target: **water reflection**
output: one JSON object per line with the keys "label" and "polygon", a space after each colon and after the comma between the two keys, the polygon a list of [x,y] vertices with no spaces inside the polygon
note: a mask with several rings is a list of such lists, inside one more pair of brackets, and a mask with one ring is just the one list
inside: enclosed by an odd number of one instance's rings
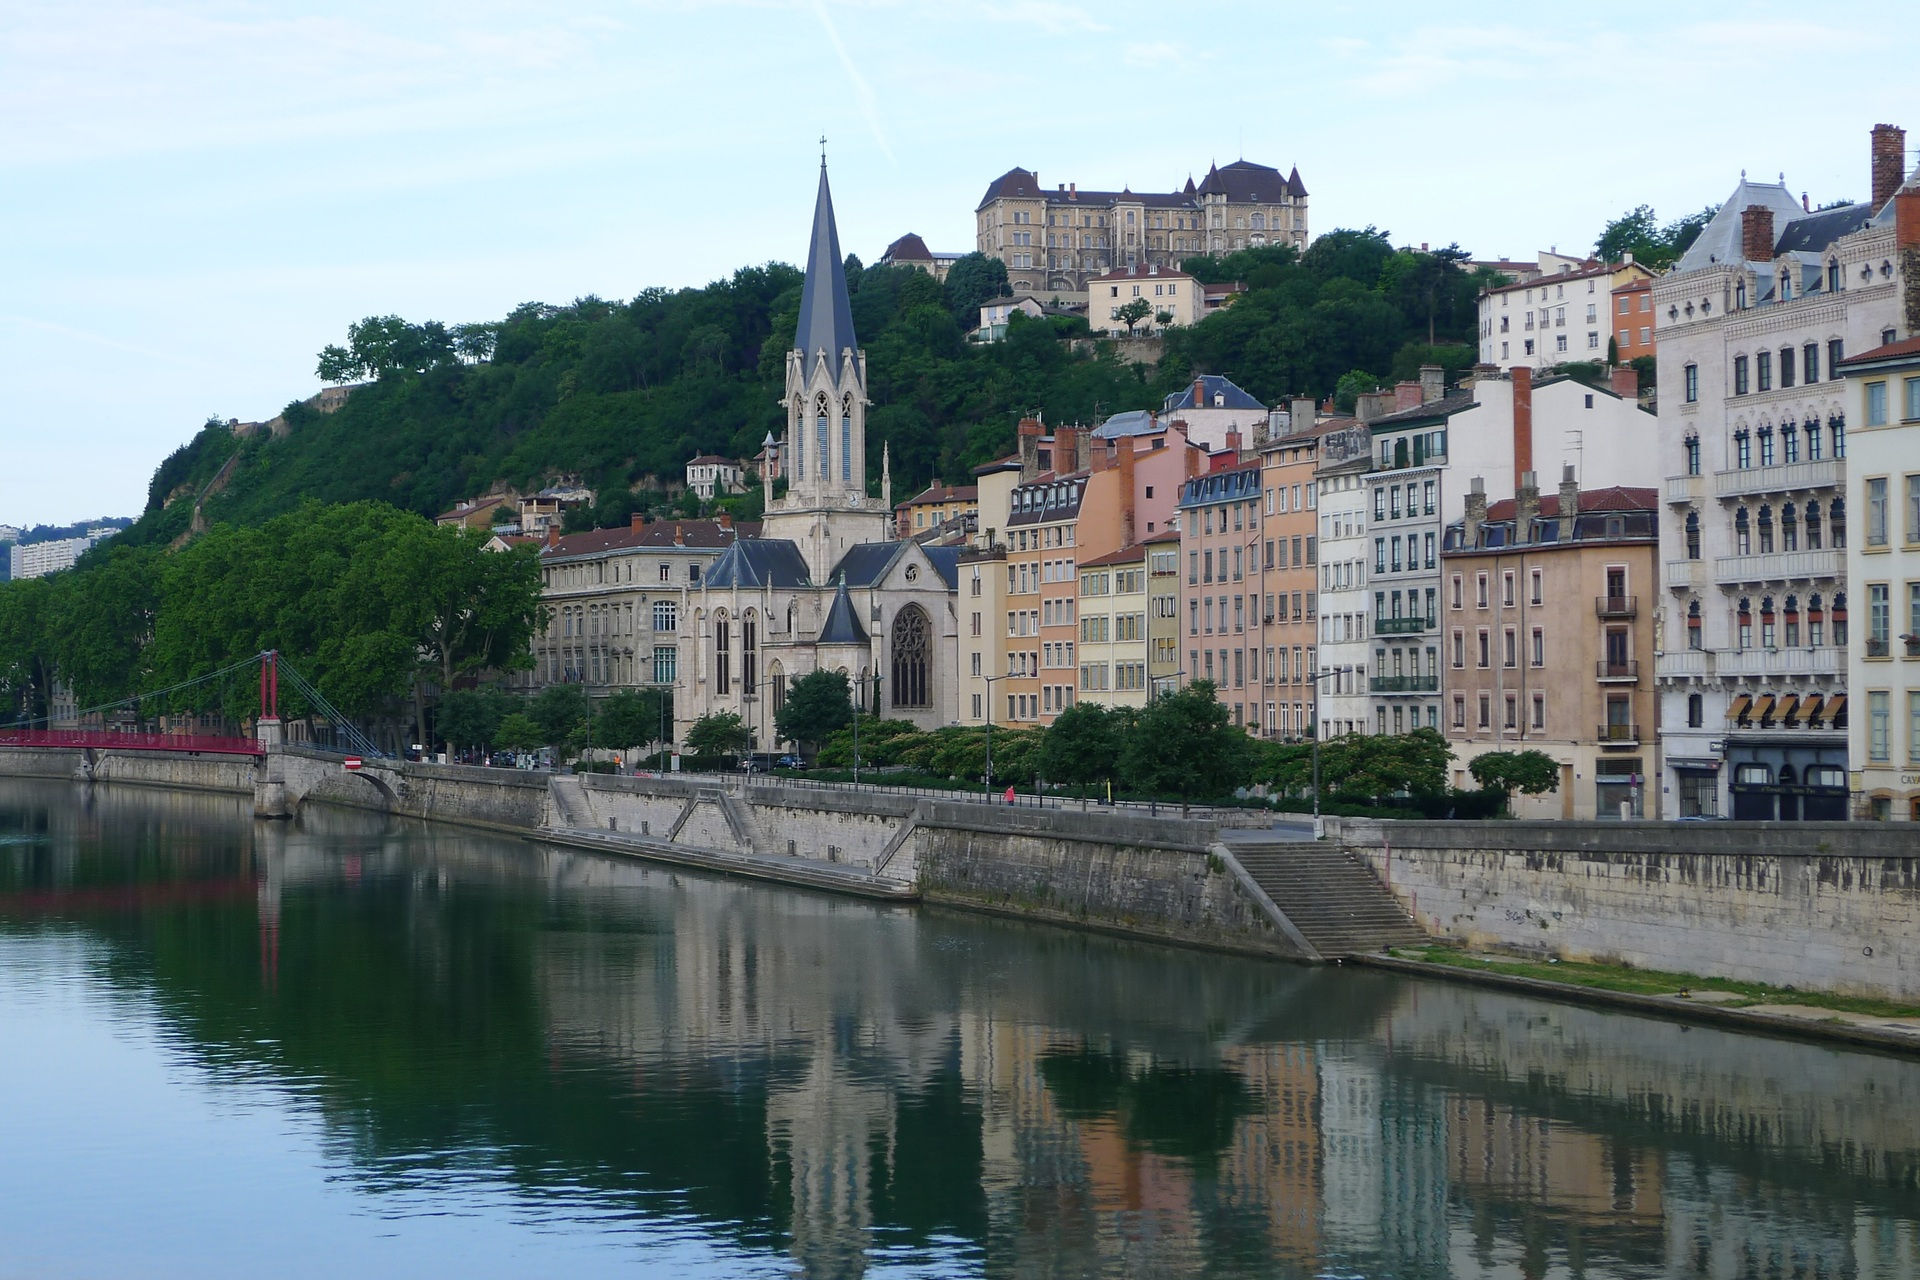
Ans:
{"label": "water reflection", "polygon": [[[1901,1061],[1386,977],[1247,962],[942,912],[909,910],[778,891],[349,811],[310,810],[297,824],[252,824],[244,800],[0,781],[0,994],[39,990],[70,969],[158,1010],[168,1049],[201,1070],[178,1089],[246,1077],[272,1084],[270,1107],[319,1117],[312,1162],[289,1175],[348,1189],[359,1207],[345,1230],[377,1241],[449,1214],[479,1228],[431,1241],[436,1260],[484,1273],[505,1265],[487,1242],[510,1239],[515,1261],[551,1260],[565,1241],[572,1275],[662,1259],[690,1274],[808,1274],[1896,1277],[1920,1274],[1920,1067]],[[290,1146],[227,1153],[239,1168],[297,1160]]]}

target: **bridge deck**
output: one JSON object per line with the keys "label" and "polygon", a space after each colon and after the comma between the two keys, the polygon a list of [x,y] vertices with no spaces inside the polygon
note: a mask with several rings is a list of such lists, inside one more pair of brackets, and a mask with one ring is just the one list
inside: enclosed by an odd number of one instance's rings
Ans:
{"label": "bridge deck", "polygon": [[253,738],[187,734],[119,732],[100,730],[0,730],[0,747],[79,748],[155,752],[180,752],[255,756],[263,754],[263,746]]}

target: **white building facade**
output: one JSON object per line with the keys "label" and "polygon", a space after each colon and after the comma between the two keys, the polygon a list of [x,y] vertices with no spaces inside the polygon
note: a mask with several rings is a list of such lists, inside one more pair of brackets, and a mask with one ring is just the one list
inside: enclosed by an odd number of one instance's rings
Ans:
{"label": "white building facade", "polygon": [[1368,563],[1370,499],[1367,478],[1373,458],[1371,433],[1363,426],[1323,437],[1317,471],[1319,546],[1319,608],[1317,664],[1311,671],[1316,687],[1316,730],[1323,738],[1371,730],[1371,704],[1365,683],[1369,660]]}

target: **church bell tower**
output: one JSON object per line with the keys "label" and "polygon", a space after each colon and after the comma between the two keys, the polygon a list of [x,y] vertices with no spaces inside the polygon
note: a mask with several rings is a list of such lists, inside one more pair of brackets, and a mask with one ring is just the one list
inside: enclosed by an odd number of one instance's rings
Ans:
{"label": "church bell tower", "polygon": [[858,346],[823,156],[795,343],[786,361],[787,435],[781,461],[788,481],[787,493],[767,511],[764,537],[792,539],[804,555],[813,581],[825,584],[832,568],[851,545],[889,540],[890,513],[866,492],[865,454],[866,356]]}

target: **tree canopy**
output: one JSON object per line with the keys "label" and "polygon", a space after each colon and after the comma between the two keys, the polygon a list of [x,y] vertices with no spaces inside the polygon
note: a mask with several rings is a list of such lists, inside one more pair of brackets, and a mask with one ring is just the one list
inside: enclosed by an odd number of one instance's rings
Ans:
{"label": "tree canopy", "polygon": [[791,682],[784,702],[775,718],[776,730],[781,739],[817,746],[851,723],[853,712],[848,676],[841,672],[822,669],[800,676]]}
{"label": "tree canopy", "polygon": [[1620,262],[1631,252],[1635,263],[1658,271],[1672,264],[1693,242],[1719,209],[1713,205],[1664,225],[1659,223],[1651,206],[1643,204],[1608,222],[1596,239],[1593,255],[1605,262]]}

